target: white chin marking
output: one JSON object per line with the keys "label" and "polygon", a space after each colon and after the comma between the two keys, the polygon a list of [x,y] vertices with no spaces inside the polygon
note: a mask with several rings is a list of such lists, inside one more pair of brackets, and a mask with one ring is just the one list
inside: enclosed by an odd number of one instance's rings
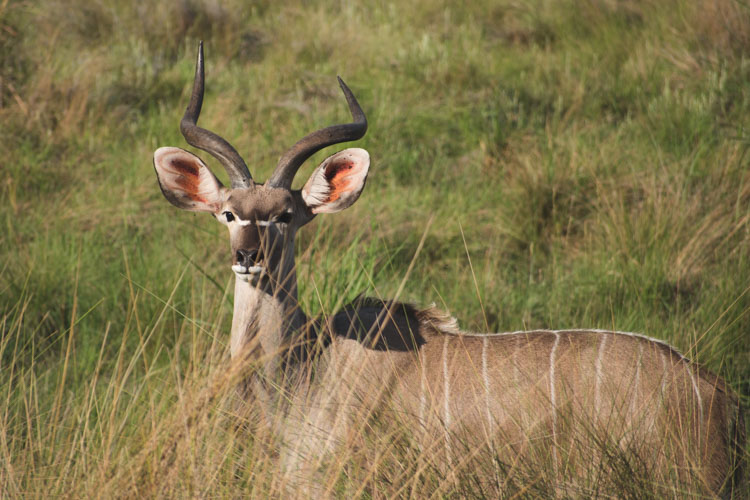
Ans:
{"label": "white chin marking", "polygon": [[240,265],[233,265],[232,268],[237,278],[243,281],[247,282],[250,278],[252,276],[260,274],[264,268],[261,266],[252,266],[248,267]]}

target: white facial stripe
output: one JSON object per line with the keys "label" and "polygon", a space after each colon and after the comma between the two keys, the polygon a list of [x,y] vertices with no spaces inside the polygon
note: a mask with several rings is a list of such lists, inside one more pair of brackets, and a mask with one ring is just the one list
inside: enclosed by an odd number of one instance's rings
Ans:
{"label": "white facial stripe", "polygon": [[262,227],[266,227],[271,225],[274,223],[271,221],[257,221],[245,220],[241,219],[235,215],[235,218],[233,222],[235,222],[239,225],[242,226],[246,226],[250,225],[254,223],[258,226]]}

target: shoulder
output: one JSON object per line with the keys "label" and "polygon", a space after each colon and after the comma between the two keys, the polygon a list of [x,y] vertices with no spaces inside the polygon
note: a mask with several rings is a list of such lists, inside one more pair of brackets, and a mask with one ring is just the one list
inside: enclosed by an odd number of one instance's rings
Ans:
{"label": "shoulder", "polygon": [[412,304],[369,297],[358,297],[328,320],[328,326],[333,336],[356,340],[376,350],[416,350],[432,336],[447,334],[460,334],[455,318],[433,306],[421,310]]}

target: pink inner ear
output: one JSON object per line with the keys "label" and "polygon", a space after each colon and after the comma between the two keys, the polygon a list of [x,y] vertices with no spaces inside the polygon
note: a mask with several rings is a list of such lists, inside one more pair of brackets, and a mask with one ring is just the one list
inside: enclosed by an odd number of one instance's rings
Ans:
{"label": "pink inner ear", "polygon": [[357,171],[353,162],[347,158],[342,158],[341,160],[333,161],[325,168],[325,177],[329,184],[330,188],[328,196],[325,203],[336,201],[343,194],[351,190],[354,179],[352,178]]}
{"label": "pink inner ear", "polygon": [[305,203],[314,214],[325,213],[335,213],[348,207],[357,200],[364,187],[369,169],[370,160],[369,155],[363,148],[349,148],[333,155],[324,160],[315,171],[302,189],[302,195]]}

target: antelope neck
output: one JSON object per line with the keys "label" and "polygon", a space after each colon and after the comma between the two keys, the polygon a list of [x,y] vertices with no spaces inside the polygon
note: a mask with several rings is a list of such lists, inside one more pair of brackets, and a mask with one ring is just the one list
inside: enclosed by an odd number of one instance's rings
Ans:
{"label": "antelope neck", "polygon": [[307,317],[298,305],[296,274],[293,267],[282,284],[271,287],[260,286],[235,278],[234,306],[230,345],[230,351],[232,358],[236,357],[245,345],[257,337],[264,355],[273,358],[294,341],[295,335],[302,330],[307,321]]}

